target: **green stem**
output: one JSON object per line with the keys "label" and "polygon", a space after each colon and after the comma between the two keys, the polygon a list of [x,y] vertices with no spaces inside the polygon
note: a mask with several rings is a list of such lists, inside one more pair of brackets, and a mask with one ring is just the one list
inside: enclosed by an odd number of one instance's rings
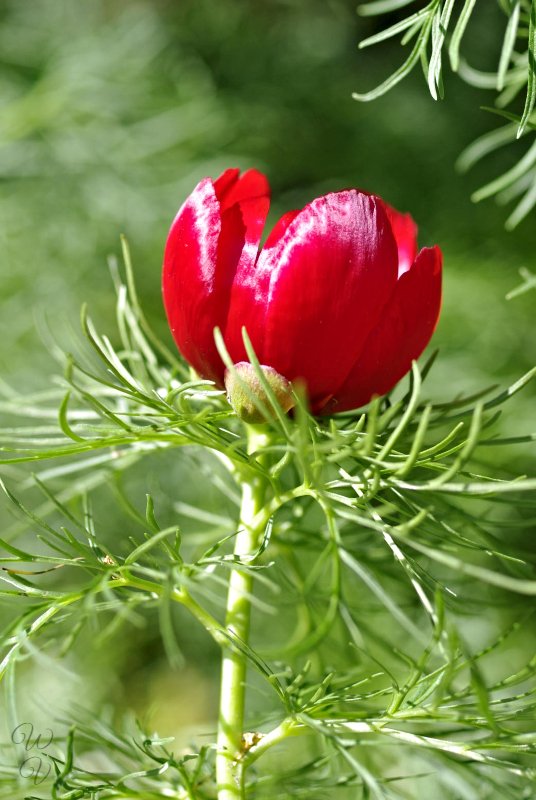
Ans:
{"label": "green stem", "polygon": [[[244,733],[245,690],[247,661],[243,651],[227,643],[223,651],[216,765],[218,800],[241,800],[245,797],[243,756],[246,750],[243,739]],[[239,530],[235,540],[234,555],[244,561],[256,551],[264,526],[259,523],[263,516],[258,514],[264,506],[267,481],[256,473],[242,479],[242,500],[240,513]],[[251,572],[237,568],[232,571],[229,584],[225,625],[231,641],[235,640],[247,645],[249,638],[252,584],[253,580]],[[248,450],[250,454],[266,444],[266,434],[256,427],[248,426]]]}
{"label": "green stem", "polygon": [[250,749],[245,758],[245,765],[248,766],[258,759],[270,748],[284,741],[290,737],[313,735],[314,731],[300,722],[290,718],[287,718],[275,728],[271,731],[262,735],[258,743]]}
{"label": "green stem", "polygon": [[[211,636],[218,645],[223,646],[228,640],[227,632],[223,626],[190,595],[184,588],[175,588],[171,593],[171,599],[179,603],[189,610]],[[130,587],[162,596],[164,592],[162,585],[152,581],[134,575],[128,570],[123,569],[119,577],[110,582],[110,588]]]}

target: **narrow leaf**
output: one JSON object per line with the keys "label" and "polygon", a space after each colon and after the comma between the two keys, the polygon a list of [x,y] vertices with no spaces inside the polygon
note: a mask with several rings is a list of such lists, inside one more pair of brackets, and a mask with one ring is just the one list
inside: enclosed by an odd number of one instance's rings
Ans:
{"label": "narrow leaf", "polygon": [[497,90],[502,91],[505,84],[505,76],[511,59],[517,33],[519,23],[520,9],[520,0],[515,1],[507,26],[499,63],[497,75]]}
{"label": "narrow leaf", "polygon": [[449,48],[449,56],[452,69],[454,72],[458,72],[459,62],[459,53],[461,41],[463,37],[468,23],[473,11],[476,1],[477,0],[466,0],[466,1],[458,19],[457,23],[452,36]]}
{"label": "narrow leaf", "polygon": [[522,136],[534,108],[536,101],[536,0],[532,0],[531,5],[529,26],[528,39],[528,50],[527,54],[528,64],[528,69],[527,92],[525,106],[517,134],[517,138]]}

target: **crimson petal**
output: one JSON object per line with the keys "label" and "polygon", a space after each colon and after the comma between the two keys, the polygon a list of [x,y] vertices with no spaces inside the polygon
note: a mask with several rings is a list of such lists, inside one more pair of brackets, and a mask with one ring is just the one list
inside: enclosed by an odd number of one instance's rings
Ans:
{"label": "crimson petal", "polygon": [[167,241],[164,259],[163,282],[164,303],[173,336],[184,357],[200,375],[223,385],[224,367],[214,343],[213,332],[215,325],[224,328],[228,310],[233,282],[238,269],[252,269],[257,257],[259,243],[269,206],[269,185],[265,176],[253,169],[240,176],[238,169],[228,169],[214,182],[207,178],[199,183],[182,207],[174,221]]}
{"label": "crimson petal", "polygon": [[313,402],[332,393],[334,386],[339,386],[347,374],[379,317],[386,298],[390,297],[397,279],[397,255],[395,241],[385,212],[377,199],[351,189],[317,198],[296,215],[273,246],[262,250],[254,273],[237,275],[236,285],[241,282],[241,293],[231,305],[226,334],[236,347],[232,358],[239,361],[242,353],[238,351],[238,335],[241,325],[245,324],[261,362],[270,365],[289,380],[304,379]]}
{"label": "crimson petal", "polygon": [[417,236],[418,229],[416,224],[410,214],[404,214],[398,211],[384,201],[382,202],[388,216],[398,248],[399,266],[399,276],[410,269],[415,260],[418,251]]}
{"label": "crimson petal", "polygon": [[237,182],[240,171],[238,168],[228,168],[213,182],[215,194],[220,203],[220,207],[224,206],[226,196],[230,190]]}
{"label": "crimson petal", "polygon": [[[243,259],[237,272],[232,290],[227,322],[224,333],[224,338],[227,349],[235,363],[245,360],[247,356],[243,341],[242,328],[245,327],[254,341],[258,355],[261,351],[263,336],[259,326],[264,318],[266,300],[270,278],[269,272],[254,269],[250,261]],[[295,217],[300,214],[300,210],[294,210],[286,213],[280,218],[268,236],[263,248],[263,252],[275,245],[287,229]]]}
{"label": "crimson petal", "polygon": [[372,331],[359,358],[333,400],[321,410],[323,414],[357,408],[367,403],[375,395],[381,396],[387,392],[409,371],[412,361],[418,358],[430,340],[438,319],[441,302],[441,275],[442,257],[440,249],[436,247],[421,249],[410,270],[402,274],[377,326]]}
{"label": "crimson petal", "polygon": [[246,231],[246,241],[258,248],[270,204],[270,188],[267,178],[257,170],[252,169],[245,172],[240,176],[238,169],[228,169],[214,183],[216,194],[220,202],[222,214],[236,205],[239,206]]}
{"label": "crimson petal", "polygon": [[264,243],[263,250],[266,250],[276,245],[276,244],[283,235],[295,217],[301,213],[301,209],[287,211],[277,222]]}

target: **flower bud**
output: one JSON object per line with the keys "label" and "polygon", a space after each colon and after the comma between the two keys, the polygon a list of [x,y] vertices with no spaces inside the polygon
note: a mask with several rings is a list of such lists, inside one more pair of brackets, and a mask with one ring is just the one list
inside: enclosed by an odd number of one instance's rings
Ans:
{"label": "flower bud", "polygon": [[[275,417],[275,411],[272,403],[254,367],[248,362],[240,362],[235,364],[233,370],[227,369],[225,373],[225,385],[227,392],[227,399],[239,418],[247,423],[254,424],[264,423]],[[260,365],[262,371],[283,412],[288,412],[295,404],[292,395],[292,387],[290,382],[270,366]]]}

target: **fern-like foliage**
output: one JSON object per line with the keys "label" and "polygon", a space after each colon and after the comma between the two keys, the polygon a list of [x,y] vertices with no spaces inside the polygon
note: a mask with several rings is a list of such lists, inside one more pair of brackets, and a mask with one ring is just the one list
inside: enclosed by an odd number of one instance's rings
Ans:
{"label": "fern-like foliage", "polygon": [[[390,90],[420,64],[431,95],[436,100],[444,97],[443,72],[445,62],[468,83],[478,87],[494,90],[497,94],[494,111],[507,119],[509,124],[480,138],[463,153],[458,164],[461,169],[467,169],[484,156],[505,144],[526,136],[533,141],[521,159],[511,169],[476,192],[472,197],[476,201],[495,195],[501,203],[519,200],[506,223],[507,228],[513,229],[536,206],[536,142],[533,137],[536,126],[536,0],[497,0],[505,19],[502,47],[497,46],[497,66],[495,71],[486,73],[474,68],[462,55],[462,45],[477,6],[477,0],[431,0],[415,8],[415,0],[376,0],[359,7],[360,13],[365,16],[381,15],[406,9],[399,20],[360,43],[361,49],[400,35],[402,46],[409,48],[409,54],[401,66],[376,88],[363,93],[354,93],[353,98],[362,101],[374,100]],[[505,110],[524,94],[523,106],[519,113]]]}
{"label": "fern-like foliage", "polygon": [[[0,637],[0,675],[6,683],[9,714],[17,721],[16,680],[22,661],[51,656],[58,664],[87,625],[99,631],[93,642],[108,641],[139,615],[156,613],[169,662],[181,665],[181,641],[173,622],[174,607],[190,613],[217,645],[231,645],[248,660],[263,707],[250,716],[251,743],[244,753],[248,798],[374,798],[378,800],[429,796],[482,798],[531,796],[536,772],[534,713],[536,662],[518,646],[530,629],[536,588],[534,555],[530,534],[536,509],[536,480],[491,466],[485,451],[534,441],[534,434],[505,440],[492,432],[497,413],[535,375],[535,369],[509,388],[435,404],[425,401],[423,385],[433,358],[421,370],[415,365],[405,395],[373,403],[362,413],[345,413],[323,421],[310,416],[302,403],[292,419],[279,415],[271,424],[270,446],[260,459],[247,449],[245,430],[220,392],[209,383],[191,380],[186,365],[155,338],[138,304],[126,247],[127,284],[116,276],[119,346],[97,332],[84,312],[82,323],[89,345],[79,358],[68,358],[61,386],[31,398],[5,393],[0,411],[21,421],[0,432],[5,495],[20,521],[0,538],[0,598],[13,612]],[[56,737],[41,759],[51,769],[32,793],[11,752],[0,769],[0,798],[176,798],[202,800],[215,797],[212,742],[180,752],[156,734],[73,710],[49,712]],[[109,482],[139,460],[193,447],[202,450],[207,481],[233,504],[236,492],[232,477],[237,469],[261,473],[271,488],[263,519],[265,533],[255,558],[244,561],[231,553],[237,519],[178,501],[174,525],[159,525],[158,498],[148,494],[144,513],[122,494],[130,534],[106,544],[90,501],[96,485]],[[237,567],[255,575],[255,632],[250,645],[232,637],[221,619],[228,576]],[[484,615],[492,627],[486,641],[472,642],[470,620]],[[180,523],[190,515],[205,525],[200,538],[184,536]],[[44,503],[32,509],[23,497],[26,485],[38,485]],[[289,748],[289,757],[265,764],[271,747]],[[37,471],[33,478],[19,471],[29,462]],[[49,487],[61,478],[61,492]]]}

